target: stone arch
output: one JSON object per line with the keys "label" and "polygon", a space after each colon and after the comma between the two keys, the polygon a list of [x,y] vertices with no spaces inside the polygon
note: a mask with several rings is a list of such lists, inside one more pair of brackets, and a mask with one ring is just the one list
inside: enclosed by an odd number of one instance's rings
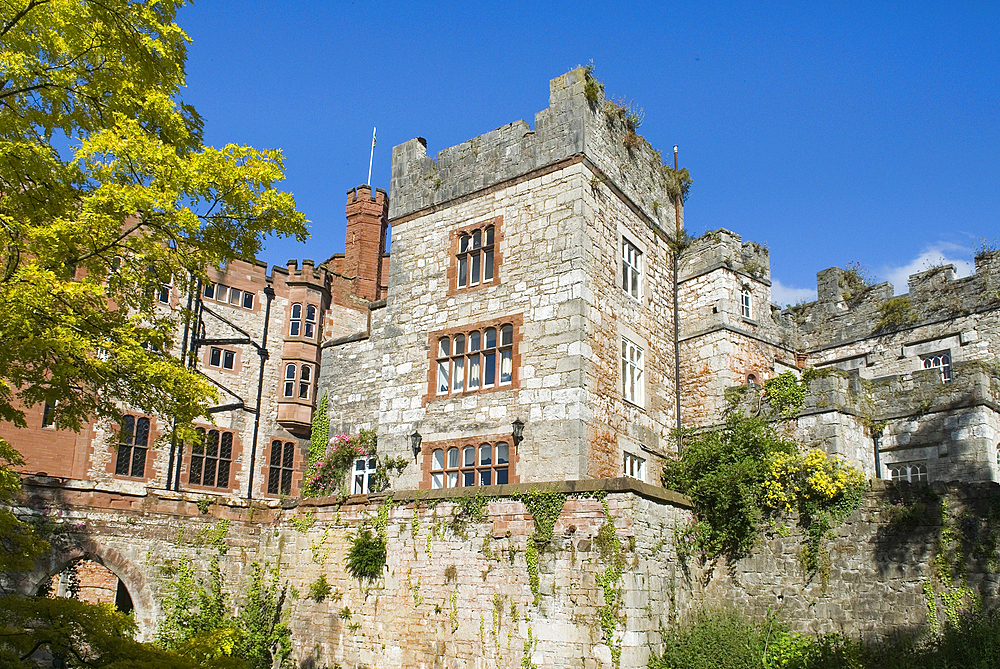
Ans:
{"label": "stone arch", "polygon": [[65,538],[50,553],[36,561],[35,569],[21,582],[21,594],[36,594],[43,581],[61,572],[74,561],[81,558],[92,560],[111,570],[120,580],[128,592],[134,607],[134,618],[138,628],[137,638],[141,641],[150,641],[154,635],[157,619],[157,610],[154,597],[147,578],[139,568],[123,554],[114,548],[106,546],[91,538],[75,540]]}

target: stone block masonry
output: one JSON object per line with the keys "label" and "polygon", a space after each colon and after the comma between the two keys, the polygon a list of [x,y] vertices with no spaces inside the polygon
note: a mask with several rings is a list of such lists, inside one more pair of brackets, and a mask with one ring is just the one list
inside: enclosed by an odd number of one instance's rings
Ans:
{"label": "stone block masonry", "polygon": [[[940,621],[947,615],[946,599],[966,586],[989,607],[998,601],[997,539],[1000,528],[1000,486],[994,484],[875,485],[860,508],[824,543],[820,572],[803,574],[794,519],[770,528],[751,556],[731,564],[699,564],[694,556],[678,555],[674,542],[692,522],[687,499],[628,478],[434,491],[397,491],[391,499],[356,496],[339,505],[330,500],[215,503],[202,514],[192,494],[148,491],[144,496],[102,491],[43,477],[28,479],[22,517],[44,515],[54,521],[53,552],[18,582],[6,574],[4,585],[28,594],[78,556],[106,565],[130,591],[142,638],[153,637],[170,580],[162,569],[187,557],[204,578],[210,558],[218,557],[228,590],[238,601],[251,563],[280,564],[282,582],[288,584],[295,666],[418,667],[613,667],[620,650],[620,668],[641,669],[661,647],[661,632],[706,606],[732,607],[750,616],[776,615],[794,630],[812,633],[838,632],[866,636],[924,629],[934,601]],[[359,529],[383,527],[388,558],[381,575],[368,583],[346,574],[345,556]],[[554,498],[558,510],[550,539],[537,550],[537,601],[528,547],[537,530],[533,508],[542,518]],[[326,597],[309,599],[310,586],[323,576],[332,589]]]}

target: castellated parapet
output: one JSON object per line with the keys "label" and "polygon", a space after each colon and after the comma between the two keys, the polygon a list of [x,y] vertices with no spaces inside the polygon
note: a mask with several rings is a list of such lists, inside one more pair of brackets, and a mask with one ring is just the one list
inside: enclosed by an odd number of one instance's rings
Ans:
{"label": "castellated parapet", "polygon": [[603,100],[591,101],[585,96],[586,68],[580,67],[550,81],[549,107],[535,114],[535,128],[520,120],[439,152],[436,160],[427,156],[425,139],[415,138],[394,148],[392,158],[390,220],[404,219],[454,200],[482,195],[506,183],[531,178],[574,161],[588,161],[596,179],[605,181],[621,193],[648,223],[673,236],[676,224],[670,178],[664,174],[661,154],[644,141],[635,142],[639,146],[626,146],[627,127],[618,113],[608,111],[613,104]]}

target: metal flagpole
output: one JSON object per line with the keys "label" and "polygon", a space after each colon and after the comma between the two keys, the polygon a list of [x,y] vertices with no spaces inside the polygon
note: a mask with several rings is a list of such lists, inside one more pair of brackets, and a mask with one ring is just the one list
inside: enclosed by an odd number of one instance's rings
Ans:
{"label": "metal flagpole", "polygon": [[372,165],[373,153],[376,143],[376,129],[377,128],[373,127],[373,135],[371,149],[369,168],[368,179],[367,183],[370,187],[371,183],[371,175]]}

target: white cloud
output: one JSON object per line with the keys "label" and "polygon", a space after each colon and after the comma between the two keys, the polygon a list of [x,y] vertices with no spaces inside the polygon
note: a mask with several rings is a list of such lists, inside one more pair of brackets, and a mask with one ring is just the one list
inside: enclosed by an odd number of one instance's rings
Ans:
{"label": "white cloud", "polygon": [[808,302],[817,300],[817,293],[815,288],[798,288],[785,285],[772,276],[771,295],[771,301],[783,307],[790,304],[793,305],[803,301]]}
{"label": "white cloud", "polygon": [[919,255],[903,266],[883,266],[877,269],[877,274],[881,279],[889,281],[893,285],[895,294],[903,294],[909,291],[908,285],[909,275],[925,271],[934,267],[951,264],[955,266],[957,277],[965,277],[974,273],[974,263],[966,258],[971,257],[971,249],[954,243],[940,241],[927,245]]}

